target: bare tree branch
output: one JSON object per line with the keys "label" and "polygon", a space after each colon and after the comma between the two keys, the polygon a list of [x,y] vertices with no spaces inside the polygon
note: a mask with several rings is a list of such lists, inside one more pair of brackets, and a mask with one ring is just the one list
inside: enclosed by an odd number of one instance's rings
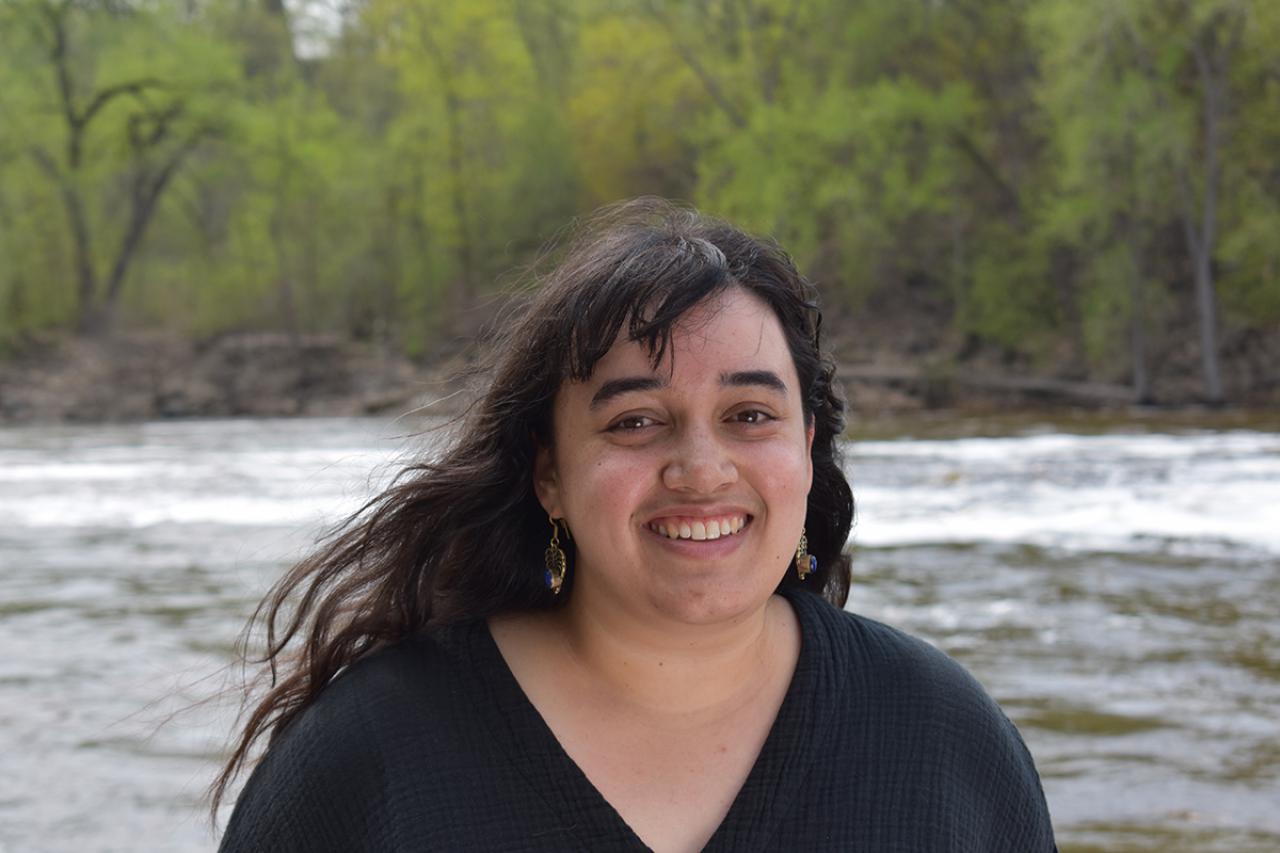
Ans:
{"label": "bare tree branch", "polygon": [[141,94],[148,89],[161,88],[166,84],[156,78],[143,78],[137,80],[120,83],[107,87],[99,91],[79,115],[78,122],[81,127],[87,125],[101,109],[116,97],[126,94]]}
{"label": "bare tree branch", "polygon": [[677,28],[656,0],[646,0],[645,5],[652,17],[660,23],[667,32],[676,51],[701,82],[706,92],[737,128],[744,130],[747,126],[747,120],[745,115],[727,98],[718,82],[700,61],[695,54],[680,38]]}
{"label": "bare tree branch", "polygon": [[965,155],[969,158],[988,181],[998,192],[1015,214],[1020,217],[1023,212],[1022,202],[1016,190],[1003,176],[995,165],[982,152],[968,135],[958,129],[951,133],[951,138]]}
{"label": "bare tree branch", "polygon": [[184,161],[213,130],[207,126],[195,129],[170,155],[154,173],[143,172],[135,178],[131,198],[130,219],[108,278],[103,299],[104,314],[112,312],[119,298],[127,273],[137,249],[156,210],[162,193]]}
{"label": "bare tree branch", "polygon": [[96,297],[98,283],[92,255],[92,244],[83,202],[78,190],[70,178],[64,174],[52,156],[40,146],[32,145],[29,151],[37,164],[57,186],[71,230],[77,281],[78,310],[83,324]]}

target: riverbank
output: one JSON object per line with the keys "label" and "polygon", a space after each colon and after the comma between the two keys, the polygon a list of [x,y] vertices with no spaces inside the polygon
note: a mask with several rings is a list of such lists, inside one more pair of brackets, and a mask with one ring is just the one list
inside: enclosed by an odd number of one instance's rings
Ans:
{"label": "riverbank", "polygon": [[226,335],[197,342],[159,333],[126,333],[99,340],[50,336],[29,343],[0,366],[0,424],[122,422],[173,418],[339,416],[405,411],[456,390],[439,378],[460,365],[440,365],[431,370],[400,356],[330,336],[263,333]]}
{"label": "riverbank", "polygon": [[[455,354],[423,364],[397,354],[332,336],[242,332],[194,342],[166,333],[132,332],[98,340],[52,335],[31,340],[0,363],[0,424],[124,422],[175,418],[394,415],[420,410],[439,415],[455,414],[466,399],[463,376],[467,356]],[[892,421],[896,416],[941,411],[998,418],[1021,412],[1070,414],[1079,411],[1112,413],[1118,418],[1200,419],[1195,353],[1188,351],[1165,363],[1156,388],[1162,407],[1135,407],[1131,389],[1122,384],[1052,375],[980,351],[961,358],[936,346],[931,349],[907,335],[892,335],[854,330],[835,342],[840,377],[856,421]],[[1236,419],[1280,414],[1280,338],[1275,342],[1253,338],[1224,353],[1224,369]]]}

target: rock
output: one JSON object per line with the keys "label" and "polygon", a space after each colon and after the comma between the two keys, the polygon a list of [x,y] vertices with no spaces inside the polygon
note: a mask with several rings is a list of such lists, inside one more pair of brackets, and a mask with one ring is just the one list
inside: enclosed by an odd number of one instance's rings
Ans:
{"label": "rock", "polygon": [[332,336],[294,336],[266,333],[226,335],[195,344],[170,334],[123,333],[106,340],[49,337],[35,342],[0,367],[0,422],[129,421],[159,418],[254,416],[351,415],[407,409],[427,381],[427,373],[400,356],[381,354]]}

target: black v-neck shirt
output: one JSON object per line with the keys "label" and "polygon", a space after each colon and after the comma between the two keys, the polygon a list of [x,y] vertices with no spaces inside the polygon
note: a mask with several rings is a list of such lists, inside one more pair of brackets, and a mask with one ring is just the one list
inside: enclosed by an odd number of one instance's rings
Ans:
{"label": "black v-neck shirt", "polygon": [[[563,750],[506,665],[484,621],[438,629],[370,656],[339,675],[270,748],[239,797],[220,849],[224,851],[639,851],[648,849]],[[796,670],[763,749],[706,851],[817,851],[1046,853],[1055,849],[1048,812],[1034,764],[1015,728],[971,676],[936,648],[877,622],[841,610],[802,589],[787,593],[801,626],[802,643]]]}

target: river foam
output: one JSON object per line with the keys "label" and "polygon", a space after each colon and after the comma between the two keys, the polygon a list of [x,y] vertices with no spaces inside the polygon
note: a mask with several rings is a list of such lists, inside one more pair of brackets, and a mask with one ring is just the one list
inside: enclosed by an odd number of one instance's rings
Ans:
{"label": "river foam", "polygon": [[853,543],[873,547],[943,543],[1022,542],[1084,550],[1150,550],[1153,540],[1197,541],[1207,548],[1223,543],[1280,553],[1280,435],[1240,431],[1182,435],[1045,435],[1003,438],[861,442],[848,448],[847,463],[859,512]]}
{"label": "river foam", "polygon": [[[1152,541],[1226,543],[1280,553],[1280,434],[1238,431],[1196,434],[1041,435],[982,439],[869,441],[846,446],[846,461],[859,511],[852,543],[866,548],[940,543],[1025,542],[1086,550],[1149,549]],[[29,431],[0,447],[0,515],[13,529],[142,528],[163,524],[299,526],[314,530],[342,519],[374,494],[406,451],[390,426],[377,420],[269,421],[252,430],[228,421]]]}

